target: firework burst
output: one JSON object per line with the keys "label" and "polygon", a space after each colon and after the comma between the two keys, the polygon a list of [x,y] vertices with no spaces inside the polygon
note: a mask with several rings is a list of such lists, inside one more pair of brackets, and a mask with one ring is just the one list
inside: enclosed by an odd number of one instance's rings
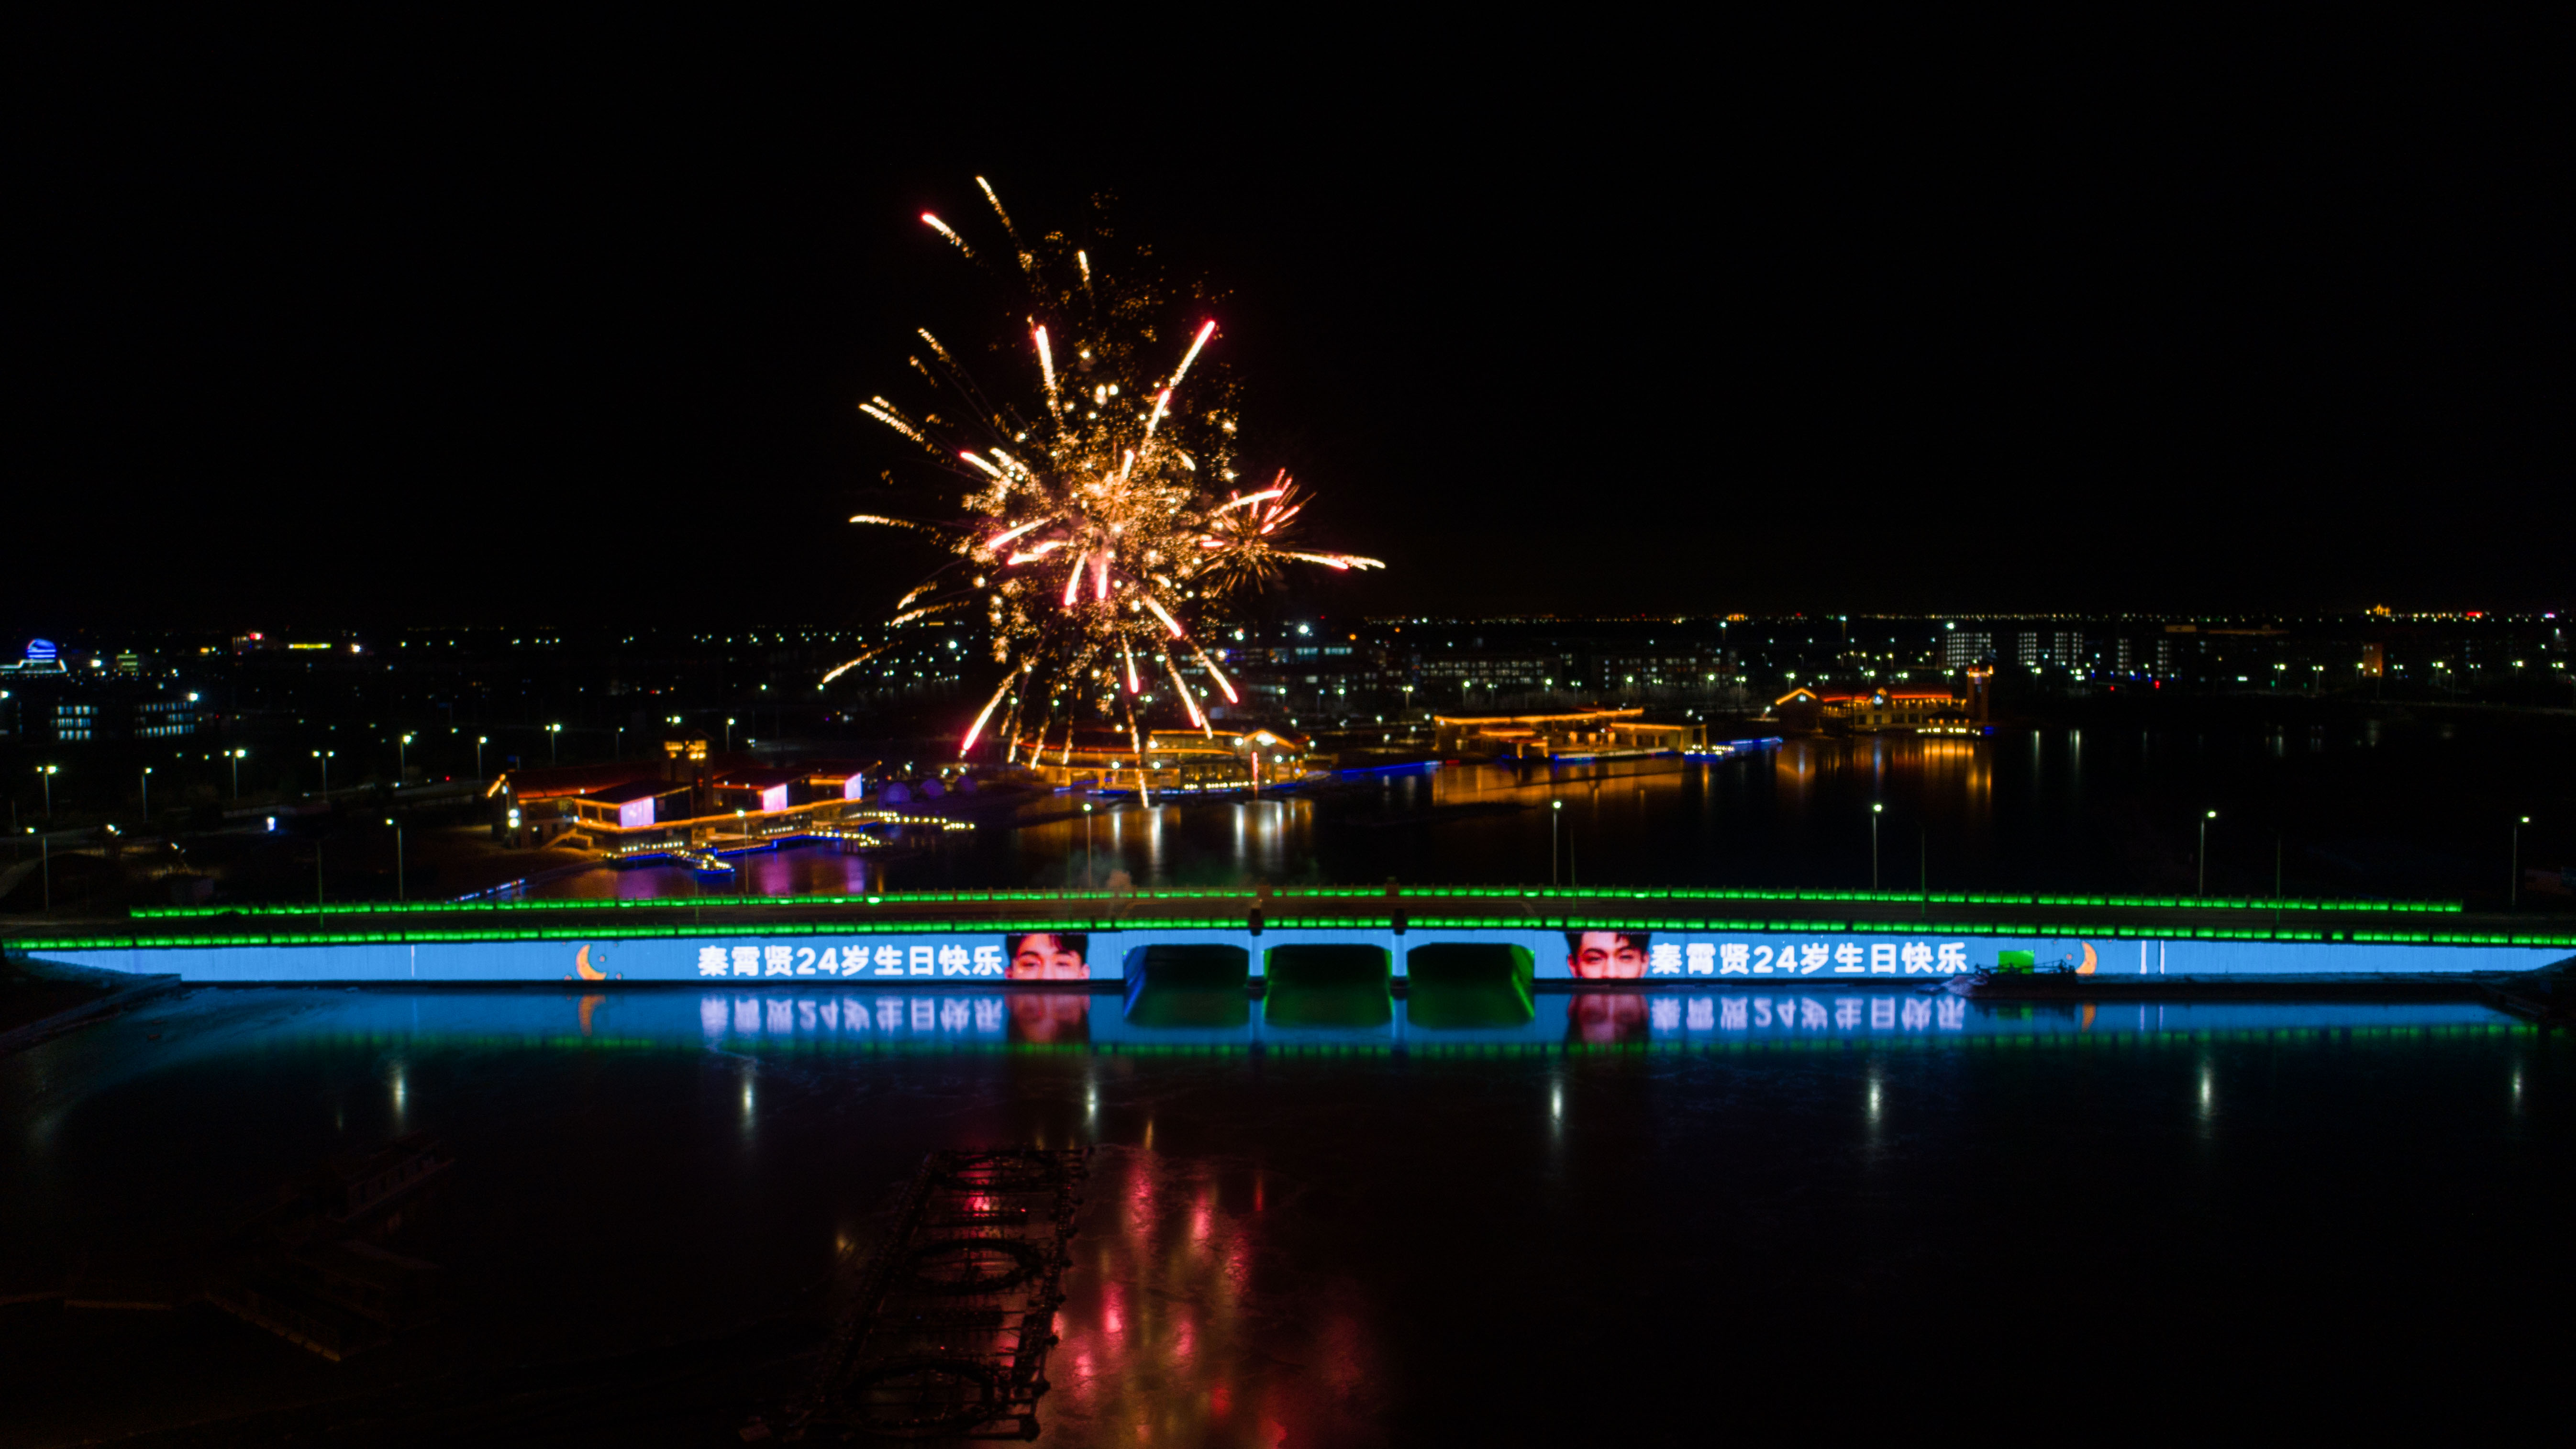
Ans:
{"label": "firework burst", "polygon": [[[1236,417],[1201,357],[1219,328],[1204,318],[1176,337],[1159,334],[1153,319],[1166,310],[1150,287],[1119,287],[1083,248],[1054,233],[1026,243],[987,182],[976,180],[1009,244],[1010,276],[1028,289],[1025,331],[1007,350],[1034,388],[1021,404],[996,400],[931,332],[911,366],[936,389],[936,402],[915,412],[875,395],[858,410],[924,450],[932,464],[966,489],[945,519],[869,511],[850,521],[931,533],[956,555],[898,604],[891,625],[937,618],[981,621],[1003,676],[960,741],[961,757],[996,723],[1008,757],[1042,752],[1059,724],[1068,750],[1077,723],[1115,724],[1143,754],[1143,712],[1165,683],[1193,726],[1213,733],[1190,671],[1233,703],[1236,688],[1191,629],[1224,600],[1267,585],[1292,561],[1345,570],[1383,567],[1376,559],[1299,550],[1292,535],[1305,500],[1283,471],[1266,489],[1243,493],[1235,467]],[[1000,266],[935,214],[921,220],[978,265]],[[825,682],[885,651],[883,645],[832,670]]]}

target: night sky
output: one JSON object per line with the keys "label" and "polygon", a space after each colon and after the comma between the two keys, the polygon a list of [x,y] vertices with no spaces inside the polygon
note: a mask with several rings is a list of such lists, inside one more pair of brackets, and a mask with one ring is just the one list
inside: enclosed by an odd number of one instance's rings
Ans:
{"label": "night sky", "polygon": [[1068,31],[1046,63],[988,53],[973,32],[937,39],[858,35],[99,32],[22,38],[10,330],[18,361],[2,627],[861,622],[877,619],[929,559],[896,538],[844,525],[906,454],[853,405],[902,384],[910,328],[989,334],[1007,306],[914,218],[924,209],[980,220],[971,177],[989,175],[1024,224],[1073,225],[1107,192],[1120,236],[1220,294],[1218,357],[1243,391],[1247,472],[1285,466],[1318,492],[1317,537],[1390,561],[1384,576],[1317,585],[1293,604],[1340,613],[2112,610],[2570,606],[2574,169],[2557,42],[2522,34],[2386,29],[2299,37],[1619,34],[1432,40],[1249,37],[1204,57],[1131,50],[1102,30]]}

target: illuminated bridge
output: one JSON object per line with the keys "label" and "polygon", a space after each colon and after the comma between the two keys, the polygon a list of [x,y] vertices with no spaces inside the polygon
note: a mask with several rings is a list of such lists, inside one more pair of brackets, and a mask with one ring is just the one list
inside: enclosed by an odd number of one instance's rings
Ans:
{"label": "illuminated bridge", "polygon": [[2466,978],[2541,969],[2576,955],[2576,918],[2471,916],[2454,903],[1736,890],[1369,887],[1291,890],[991,891],[843,896],[137,909],[129,919],[8,939],[12,954],[208,983],[655,982],[933,987],[1030,983],[1184,981],[1201,985],[1434,984],[1460,979],[1687,987],[1935,986],[1952,977],[1997,969],[2094,984]]}

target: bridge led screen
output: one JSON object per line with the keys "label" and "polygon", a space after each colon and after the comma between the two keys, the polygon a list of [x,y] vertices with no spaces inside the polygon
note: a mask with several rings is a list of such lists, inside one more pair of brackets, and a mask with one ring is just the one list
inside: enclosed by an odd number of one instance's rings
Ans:
{"label": "bridge led screen", "polygon": [[203,982],[690,981],[968,985],[1010,981],[1117,981],[1143,947],[1224,945],[1245,949],[1257,977],[1266,950],[1280,946],[1370,944],[1388,948],[1394,973],[1404,975],[1406,951],[1422,945],[1468,943],[1512,946],[1528,952],[1537,979],[1632,980],[1647,984],[1729,987],[1926,982],[2008,962],[2090,976],[2355,976],[2533,970],[2566,957],[2564,947],[2245,941],[1841,931],[1425,929],[1405,934],[1353,928],[1218,929],[1161,927],[1066,932],[869,932],[798,927],[755,936],[594,936],[570,939],[175,946],[43,952],[48,959],[125,972],[172,973]]}

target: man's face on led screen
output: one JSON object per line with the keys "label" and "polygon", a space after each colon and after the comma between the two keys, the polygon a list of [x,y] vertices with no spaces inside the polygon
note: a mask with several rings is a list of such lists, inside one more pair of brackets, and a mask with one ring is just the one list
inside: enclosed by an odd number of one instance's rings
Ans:
{"label": "man's face on led screen", "polygon": [[1569,932],[1568,970],[1570,975],[1579,979],[1621,979],[1642,978],[1647,968],[1647,933],[1607,932]]}

